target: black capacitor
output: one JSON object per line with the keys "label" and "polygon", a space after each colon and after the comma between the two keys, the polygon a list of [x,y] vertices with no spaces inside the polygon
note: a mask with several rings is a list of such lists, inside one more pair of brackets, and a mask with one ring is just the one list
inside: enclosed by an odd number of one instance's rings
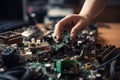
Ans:
{"label": "black capacitor", "polygon": [[94,80],[103,80],[102,77],[102,75],[97,73],[96,75],[96,79]]}
{"label": "black capacitor", "polygon": [[47,63],[46,62],[45,67],[46,71],[50,73],[54,73],[54,67],[50,66],[53,64]]}
{"label": "black capacitor", "polygon": [[49,72],[51,71],[51,64],[50,63],[46,63],[45,66],[46,71]]}
{"label": "black capacitor", "polygon": [[7,68],[11,68],[17,66],[19,63],[20,59],[19,54],[17,50],[18,49],[16,49],[12,47],[8,47],[4,50],[3,50],[1,54],[4,66]]}

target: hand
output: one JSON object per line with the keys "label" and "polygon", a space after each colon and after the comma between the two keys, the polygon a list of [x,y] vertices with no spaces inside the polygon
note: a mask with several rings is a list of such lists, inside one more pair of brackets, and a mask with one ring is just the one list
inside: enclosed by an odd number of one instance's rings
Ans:
{"label": "hand", "polygon": [[61,37],[61,32],[65,30],[70,32],[70,36],[73,38],[75,38],[79,31],[85,27],[89,24],[89,19],[86,18],[86,17],[78,15],[79,14],[71,14],[67,16],[59,21],[55,26],[54,34],[57,38],[58,39],[62,38]]}

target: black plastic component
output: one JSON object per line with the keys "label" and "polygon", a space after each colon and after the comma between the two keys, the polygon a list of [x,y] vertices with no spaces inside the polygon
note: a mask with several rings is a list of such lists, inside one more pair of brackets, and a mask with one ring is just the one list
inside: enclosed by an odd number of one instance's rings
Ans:
{"label": "black plastic component", "polygon": [[12,47],[7,47],[1,54],[3,62],[3,64],[4,64],[6,68],[10,68],[14,67],[18,65],[20,60],[19,54],[17,50],[18,49],[16,49]]}
{"label": "black plastic component", "polygon": [[26,22],[18,20],[10,20],[6,21],[0,21],[0,32],[2,32],[10,30],[15,30],[16,28],[20,28],[21,26],[26,25]]}

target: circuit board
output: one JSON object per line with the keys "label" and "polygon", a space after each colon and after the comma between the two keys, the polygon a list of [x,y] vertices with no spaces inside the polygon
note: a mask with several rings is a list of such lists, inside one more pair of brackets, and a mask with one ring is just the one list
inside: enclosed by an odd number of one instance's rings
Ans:
{"label": "circuit board", "polygon": [[[36,38],[36,35],[35,38],[33,36],[28,39],[23,38],[23,42],[22,40],[20,47],[16,44],[12,44],[6,47],[1,51],[0,60],[1,65],[0,68],[0,75],[2,78],[0,77],[0,79],[5,80],[108,80],[109,74],[106,70],[107,65],[110,61],[111,63],[110,58],[115,57],[119,57],[118,53],[120,52],[120,49],[116,48],[116,47],[111,45],[107,46],[104,47],[100,45],[96,45],[98,34],[96,25],[91,25],[86,28],[80,31],[78,35],[77,34],[76,39],[72,39],[70,36],[69,32],[65,31],[62,32],[62,38],[60,41],[56,41],[56,39],[51,33],[45,36]],[[6,76],[8,77],[3,77]]]}

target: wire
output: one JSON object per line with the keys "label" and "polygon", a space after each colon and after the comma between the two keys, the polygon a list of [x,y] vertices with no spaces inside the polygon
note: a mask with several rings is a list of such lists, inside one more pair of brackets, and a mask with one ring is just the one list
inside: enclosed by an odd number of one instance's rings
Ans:
{"label": "wire", "polygon": [[113,80],[118,80],[116,76],[116,70],[115,72],[116,64],[117,60],[115,60],[111,62],[110,69],[110,73]]}
{"label": "wire", "polygon": [[[109,60],[97,67],[94,69],[98,69],[106,65],[114,60],[116,60],[119,56],[120,58],[120,53],[117,54],[119,55],[117,55],[111,59]],[[116,52],[120,52],[120,50],[118,47],[117,51],[118,49],[119,51]]]}
{"label": "wire", "polygon": [[10,75],[4,74],[0,74],[0,80],[18,80],[18,79]]}
{"label": "wire", "polygon": [[21,76],[19,80],[29,80],[30,76],[31,76],[31,72],[29,71],[32,71],[28,68],[23,66],[18,66],[16,67],[15,67],[9,70],[4,73],[5,74],[18,77],[19,76]]}

